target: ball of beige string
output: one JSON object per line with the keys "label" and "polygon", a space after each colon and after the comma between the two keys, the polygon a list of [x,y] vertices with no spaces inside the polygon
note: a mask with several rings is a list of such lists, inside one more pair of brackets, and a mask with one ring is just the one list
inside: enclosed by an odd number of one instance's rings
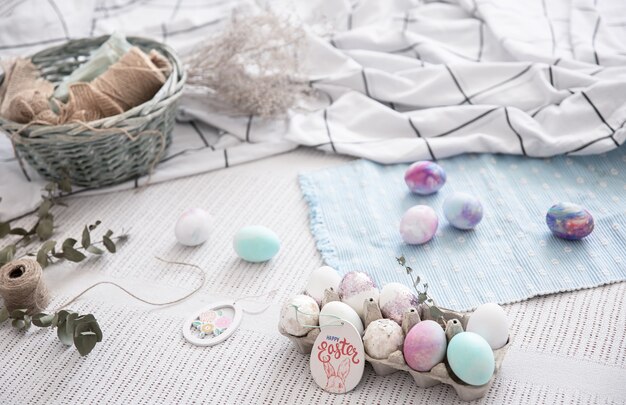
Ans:
{"label": "ball of beige string", "polygon": [[42,268],[36,260],[24,258],[9,262],[0,268],[0,295],[3,298],[6,309],[10,312],[16,309],[26,309],[27,313],[31,315],[42,311],[48,304],[50,298],[42,276],[43,276]]}

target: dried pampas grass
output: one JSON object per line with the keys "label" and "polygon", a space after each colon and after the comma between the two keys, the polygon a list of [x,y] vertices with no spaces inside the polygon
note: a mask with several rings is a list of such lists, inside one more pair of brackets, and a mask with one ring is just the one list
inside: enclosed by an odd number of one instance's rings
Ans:
{"label": "dried pampas grass", "polygon": [[305,38],[304,30],[287,19],[281,18],[269,12],[255,15],[242,15],[234,14],[229,26],[222,33],[208,41],[206,45],[196,49],[188,61],[188,83],[207,90],[214,105],[228,113],[236,115],[242,114],[269,117],[284,115],[301,98],[312,90],[300,71],[299,57],[302,53]]}

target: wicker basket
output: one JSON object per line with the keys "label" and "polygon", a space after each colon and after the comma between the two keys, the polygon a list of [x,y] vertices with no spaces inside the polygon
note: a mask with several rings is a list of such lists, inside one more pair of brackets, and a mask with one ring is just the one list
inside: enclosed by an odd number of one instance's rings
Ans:
{"label": "wicker basket", "polygon": [[[55,126],[37,125],[27,126],[0,118],[0,129],[5,131],[13,142],[18,159],[23,158],[46,179],[58,181],[68,176],[73,185],[95,188],[114,184],[149,173],[163,156],[171,141],[171,134],[174,125],[177,102],[182,92],[186,76],[180,60],[168,46],[148,39],[129,36],[128,41],[146,52],[152,49],[157,50],[169,60],[173,70],[164,84],[151,100],[120,114],[84,124],[76,123]],[[103,37],[73,40],[62,45],[46,49],[32,56],[31,61],[40,68],[43,77],[56,84],[87,60],[89,54],[107,40],[108,36]],[[0,82],[5,78],[0,74]]]}

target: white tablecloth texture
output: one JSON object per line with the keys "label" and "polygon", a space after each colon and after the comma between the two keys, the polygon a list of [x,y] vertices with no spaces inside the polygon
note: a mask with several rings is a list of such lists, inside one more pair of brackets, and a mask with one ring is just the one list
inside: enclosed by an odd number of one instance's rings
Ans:
{"label": "white tablecloth texture", "polygon": [[[136,302],[108,285],[91,291],[70,307],[75,310],[94,314],[103,328],[104,340],[84,359],[72,348],[64,348],[53,331],[34,329],[22,333],[5,324],[0,327],[0,404],[80,404],[111,403],[139,404],[210,403],[239,404],[371,404],[412,403],[416,404],[461,403],[452,388],[442,385],[422,390],[405,372],[379,378],[368,365],[361,383],[354,391],[344,395],[329,394],[317,387],[309,373],[309,358],[297,352],[290,341],[276,331],[281,302],[302,290],[311,271],[322,264],[309,229],[308,211],[297,184],[298,171],[333,166],[349,159],[302,148],[291,153],[219,171],[166,182],[141,189],[71,198],[67,208],[56,208],[59,227],[54,239],[79,236],[83,225],[100,218],[103,229],[128,230],[130,238],[115,255],[106,255],[77,265],[64,263],[46,269],[44,275],[53,297],[50,309],[97,281],[112,279],[145,298],[163,301],[173,299],[196,287],[199,275],[192,269],[160,263],[153,256],[199,264],[206,271],[207,281],[200,293],[181,304],[158,309]],[[504,307],[512,322],[513,344],[490,391],[480,403],[507,404],[593,404],[626,403],[626,312],[623,308],[626,282],[598,288],[537,298]],[[263,294],[279,288],[270,308],[261,315],[245,315],[240,329],[224,343],[210,348],[194,347],[184,340],[181,330],[185,318],[209,303],[246,295]],[[241,225],[260,224],[272,228],[284,242],[279,255],[267,264],[249,264],[238,259],[232,248],[232,236]],[[197,248],[182,247],[174,242],[173,227],[178,215],[188,207],[204,207],[217,217],[214,234],[208,242]]]}

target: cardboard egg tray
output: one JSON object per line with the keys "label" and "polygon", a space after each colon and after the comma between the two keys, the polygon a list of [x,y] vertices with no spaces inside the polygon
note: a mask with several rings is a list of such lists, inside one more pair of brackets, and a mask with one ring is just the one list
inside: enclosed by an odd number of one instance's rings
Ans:
{"label": "cardboard egg tray", "polygon": [[[446,361],[435,365],[429,372],[421,372],[413,370],[406,364],[402,350],[394,351],[387,359],[376,359],[369,356],[365,352],[365,358],[372,366],[377,375],[384,376],[400,371],[409,372],[417,385],[422,388],[427,388],[442,383],[452,386],[460,398],[465,401],[475,400],[486,395],[499,371],[512,340],[511,334],[506,345],[501,348],[494,350],[495,368],[494,373],[488,383],[480,386],[472,386],[461,381],[452,371]],[[279,332],[290,339],[300,353],[309,354],[316,339],[320,332],[319,328],[312,329],[307,335],[299,337],[288,334],[279,324]],[[423,305],[418,309],[411,308],[404,314],[402,324],[404,335],[420,320],[434,320],[427,306]],[[374,320],[383,318],[378,304],[372,300],[365,300],[364,307],[365,328]],[[444,313],[443,317],[446,322],[453,319],[459,319],[465,331],[471,313],[461,313],[449,310],[441,309]],[[332,301],[339,301],[338,295],[333,291],[327,289],[322,305]]]}

